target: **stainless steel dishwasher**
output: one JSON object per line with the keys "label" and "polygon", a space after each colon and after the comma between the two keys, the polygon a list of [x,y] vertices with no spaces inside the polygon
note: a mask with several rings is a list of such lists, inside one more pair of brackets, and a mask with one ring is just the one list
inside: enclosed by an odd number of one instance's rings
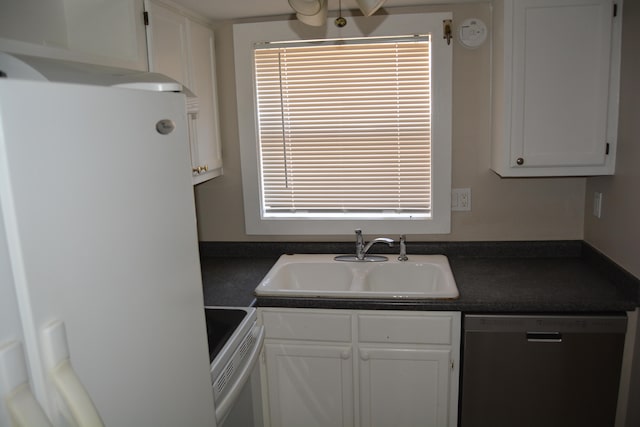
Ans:
{"label": "stainless steel dishwasher", "polygon": [[627,320],[625,314],[617,315],[585,316],[473,315],[465,315],[463,323],[464,334],[460,421],[461,427],[572,427],[610,427],[614,425],[621,365]]}

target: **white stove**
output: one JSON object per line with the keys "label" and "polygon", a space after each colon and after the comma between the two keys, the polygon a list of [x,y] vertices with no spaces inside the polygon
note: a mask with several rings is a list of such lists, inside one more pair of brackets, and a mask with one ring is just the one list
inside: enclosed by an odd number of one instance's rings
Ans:
{"label": "white stove", "polygon": [[205,309],[211,365],[211,379],[213,390],[217,423],[219,427],[227,427],[240,426],[245,427],[262,425],[262,414],[261,391],[258,358],[261,350],[264,337],[263,327],[256,324],[257,317],[255,308],[207,306]]}

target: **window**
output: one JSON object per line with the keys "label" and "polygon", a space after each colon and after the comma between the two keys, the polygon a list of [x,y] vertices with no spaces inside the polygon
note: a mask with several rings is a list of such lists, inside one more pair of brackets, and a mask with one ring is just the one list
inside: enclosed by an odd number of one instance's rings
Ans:
{"label": "window", "polygon": [[368,233],[449,233],[451,154],[450,106],[451,102],[451,48],[433,36],[446,14],[384,16],[376,32],[364,38],[351,18],[352,34],[340,29],[340,37],[289,34],[294,22],[234,25],[239,117],[250,117],[256,126],[240,125],[241,152],[247,234],[333,234],[352,233],[354,228],[362,228]]}
{"label": "window", "polygon": [[263,45],[255,50],[255,67],[262,193],[261,210],[264,217],[293,218],[330,218],[348,216],[358,218],[430,218],[430,97],[429,38],[423,37],[341,40],[309,44],[292,43]]}

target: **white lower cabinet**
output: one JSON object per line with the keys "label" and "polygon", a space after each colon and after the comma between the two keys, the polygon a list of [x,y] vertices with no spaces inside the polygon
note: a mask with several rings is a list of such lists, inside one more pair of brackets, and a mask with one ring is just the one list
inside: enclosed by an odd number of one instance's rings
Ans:
{"label": "white lower cabinet", "polygon": [[451,350],[403,348],[392,349],[360,347],[360,417],[362,426],[441,426],[456,425],[448,423],[448,408],[450,400],[450,370]]}
{"label": "white lower cabinet", "polygon": [[460,312],[424,312],[259,308],[260,320],[265,326],[265,348],[262,363],[265,398],[266,423],[272,427],[301,426],[414,426],[441,427],[457,425],[457,413],[460,340]]}
{"label": "white lower cabinet", "polygon": [[265,345],[266,368],[268,377],[269,411],[272,426],[352,426],[354,417],[353,408],[353,367],[351,346],[321,345],[277,344],[270,343]]}

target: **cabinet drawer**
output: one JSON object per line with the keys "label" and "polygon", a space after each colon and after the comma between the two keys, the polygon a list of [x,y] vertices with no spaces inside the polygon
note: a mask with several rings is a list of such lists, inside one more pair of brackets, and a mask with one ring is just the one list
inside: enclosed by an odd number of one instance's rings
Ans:
{"label": "cabinet drawer", "polygon": [[360,342],[391,343],[422,344],[429,344],[452,345],[453,315],[428,316],[388,314],[384,313],[378,314],[358,314],[358,337]]}
{"label": "cabinet drawer", "polygon": [[300,312],[290,311],[262,311],[262,317],[265,328],[265,339],[289,339],[319,341],[333,341],[350,342],[352,338],[351,329],[351,317],[350,313],[342,313],[316,312],[306,309]]}

